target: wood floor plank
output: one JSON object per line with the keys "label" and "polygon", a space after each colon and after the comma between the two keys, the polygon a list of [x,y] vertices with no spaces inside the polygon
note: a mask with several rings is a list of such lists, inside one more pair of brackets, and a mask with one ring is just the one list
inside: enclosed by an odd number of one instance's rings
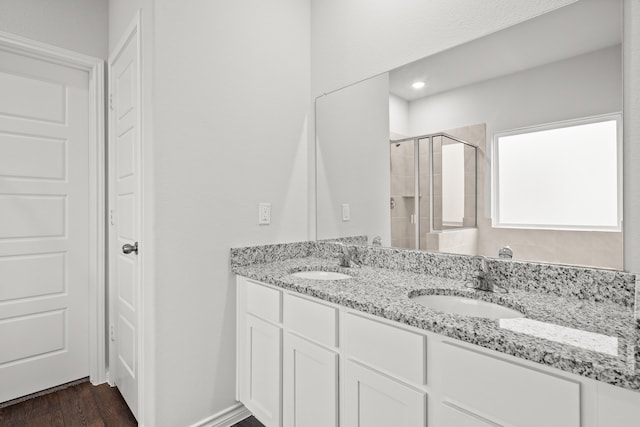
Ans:
{"label": "wood floor plank", "polygon": [[87,383],[63,390],[59,394],[60,404],[65,422],[65,426],[74,427],[84,427],[88,426],[95,427],[104,427],[104,422],[100,419],[100,415],[92,396],[90,388],[94,386]]}
{"label": "wood floor plank", "polygon": [[[0,427],[137,427],[137,422],[117,388],[113,388],[106,384],[94,386],[86,382],[40,396],[0,409]],[[265,427],[252,416],[232,427]]]}
{"label": "wood floor plank", "polygon": [[264,427],[264,425],[258,421],[255,417],[252,416],[238,423],[231,427]]}
{"label": "wood floor plank", "polygon": [[25,415],[24,424],[17,424],[32,427],[30,426],[35,426],[65,427],[64,418],[57,393],[51,393],[23,403],[31,403],[28,410]]}
{"label": "wood floor plank", "polygon": [[40,396],[0,409],[0,427],[111,427],[137,427],[137,422],[116,388],[112,388],[106,384],[94,386],[87,382]]}
{"label": "wood floor plank", "polygon": [[106,425],[116,425],[124,427],[137,426],[137,421],[127,406],[117,388],[112,388],[105,384],[92,388],[91,391],[98,410]]}

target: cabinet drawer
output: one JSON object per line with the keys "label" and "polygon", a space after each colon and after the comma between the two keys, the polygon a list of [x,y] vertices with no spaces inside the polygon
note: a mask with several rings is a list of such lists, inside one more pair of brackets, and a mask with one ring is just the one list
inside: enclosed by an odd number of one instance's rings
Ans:
{"label": "cabinet drawer", "polygon": [[277,323],[281,323],[281,298],[282,292],[250,280],[246,280],[246,311],[254,315],[269,321]]}
{"label": "cabinet drawer", "polygon": [[286,294],[284,297],[284,325],[289,329],[305,337],[324,345],[331,347],[338,347],[338,335],[337,331],[338,323],[338,312],[335,308],[316,302],[292,295]]}
{"label": "cabinet drawer", "polygon": [[500,424],[516,425],[520,427],[580,427],[580,384],[535,370],[531,369],[485,354],[453,345],[444,343],[438,357],[444,395],[453,401],[459,402],[471,410]]}
{"label": "cabinet drawer", "polygon": [[426,383],[426,337],[422,335],[413,333],[402,329],[348,313],[345,317],[344,338],[344,346],[347,357],[353,358],[416,384],[421,385]]}

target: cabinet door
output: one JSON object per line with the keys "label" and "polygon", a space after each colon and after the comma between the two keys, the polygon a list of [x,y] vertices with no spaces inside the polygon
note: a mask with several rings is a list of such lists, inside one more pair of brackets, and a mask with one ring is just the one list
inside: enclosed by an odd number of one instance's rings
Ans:
{"label": "cabinet door", "polygon": [[497,423],[522,427],[581,427],[580,414],[580,383],[509,362],[484,351],[465,348],[454,344],[444,343],[439,351],[433,353],[434,358],[430,360],[437,364],[443,396],[453,402],[457,402],[469,410]]}
{"label": "cabinet door", "polygon": [[297,336],[289,333],[284,336],[283,377],[283,403],[283,427],[334,427],[338,425],[338,355],[334,352],[319,346]]}
{"label": "cabinet door", "polygon": [[345,425],[349,427],[424,427],[426,423],[426,394],[351,361],[347,360],[345,370],[345,400],[344,415]]}
{"label": "cabinet door", "polygon": [[281,328],[248,314],[245,318],[244,343],[243,353],[240,357],[241,369],[243,371],[240,395],[241,402],[267,427],[281,427],[281,349],[282,333]]}
{"label": "cabinet door", "polygon": [[443,426],[468,427],[499,427],[499,425],[475,415],[446,404],[440,404],[440,416],[437,424]]}

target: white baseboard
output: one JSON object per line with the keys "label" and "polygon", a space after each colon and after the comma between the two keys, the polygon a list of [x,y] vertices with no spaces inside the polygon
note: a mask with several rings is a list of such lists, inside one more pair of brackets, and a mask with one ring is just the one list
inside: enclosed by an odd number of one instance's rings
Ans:
{"label": "white baseboard", "polygon": [[234,405],[191,425],[190,427],[230,427],[239,422],[251,416],[251,414],[240,402]]}

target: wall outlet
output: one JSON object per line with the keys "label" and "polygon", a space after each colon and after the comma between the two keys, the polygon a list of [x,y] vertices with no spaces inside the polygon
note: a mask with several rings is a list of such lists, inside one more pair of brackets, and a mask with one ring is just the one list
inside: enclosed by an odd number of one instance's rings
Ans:
{"label": "wall outlet", "polygon": [[350,221],[350,205],[347,203],[343,204],[342,205],[342,220],[345,221]]}
{"label": "wall outlet", "polygon": [[260,202],[258,208],[258,224],[261,225],[268,225],[270,224],[271,216],[271,205],[270,203]]}

